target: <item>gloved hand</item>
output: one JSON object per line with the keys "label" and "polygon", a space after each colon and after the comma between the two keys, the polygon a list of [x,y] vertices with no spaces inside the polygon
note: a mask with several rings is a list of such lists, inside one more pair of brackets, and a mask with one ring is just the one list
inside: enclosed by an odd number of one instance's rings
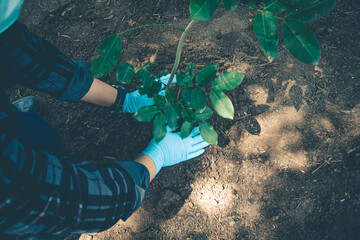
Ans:
{"label": "gloved hand", "polygon": [[[137,89],[136,91],[131,92],[126,94],[125,99],[122,110],[119,112],[124,112],[133,113],[137,112],[141,107],[145,106],[149,106],[154,104],[154,100],[152,98],[148,98],[147,95],[148,94],[142,95],[141,96]],[[163,82],[161,83],[167,84],[168,81],[170,77],[170,74],[167,75],[162,77],[159,79]],[[165,90],[163,90],[159,93],[163,95],[165,94]],[[174,76],[173,83],[176,83],[176,76]],[[163,85],[161,89],[164,89],[165,85]]]}
{"label": "gloved hand", "polygon": [[167,128],[168,132],[164,139],[157,144],[153,138],[148,146],[141,154],[147,155],[154,161],[156,169],[156,174],[160,171],[161,167],[171,166],[179,163],[196,157],[204,153],[204,148],[210,145],[201,137],[198,127],[194,128],[190,136],[184,139],[181,138],[181,132],[174,133],[168,126]]}

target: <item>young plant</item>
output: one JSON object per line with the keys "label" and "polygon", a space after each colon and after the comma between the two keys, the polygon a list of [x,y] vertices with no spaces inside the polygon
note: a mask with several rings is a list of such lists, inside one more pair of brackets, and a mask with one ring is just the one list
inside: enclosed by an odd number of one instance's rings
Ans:
{"label": "young plant", "polygon": [[[165,92],[161,92],[162,84],[159,78],[167,74],[167,72],[155,76],[148,71],[149,64],[142,68],[135,74],[135,67],[128,63],[122,63],[116,71],[116,78],[118,82],[125,84],[131,83],[135,76],[139,84],[137,88],[141,95],[147,94],[148,98],[153,98],[155,105],[142,108],[132,116],[140,122],[148,122],[153,121],[153,134],[156,141],[161,141],[166,135],[168,126],[175,131],[181,122],[181,135],[184,139],[189,136],[194,127],[198,125],[200,133],[204,140],[213,145],[217,144],[218,136],[213,127],[207,121],[213,114],[213,110],[224,119],[234,119],[234,108],[232,103],[225,92],[234,89],[240,85],[244,78],[243,74],[236,72],[226,72],[217,76],[217,65],[207,65],[195,76],[193,65],[189,64],[187,73],[177,70],[180,62],[182,49],[186,36],[196,22],[209,20],[221,3],[230,11],[236,10],[239,1],[241,5],[259,12],[253,22],[253,27],[262,48],[268,60],[272,62],[276,56],[279,42],[278,23],[282,28],[282,33],[285,44],[289,51],[299,60],[307,64],[318,64],[320,57],[320,46],[315,36],[305,23],[316,20],[330,12],[336,4],[336,0],[216,0],[190,0],[190,17],[191,21],[185,29],[163,24],[153,25],[143,25],[118,34],[111,35],[102,42],[98,48],[102,52],[98,58],[92,60],[92,73],[94,77],[100,77],[110,72],[116,66],[121,53],[121,40],[120,35],[129,31],[144,27],[155,26],[163,26],[181,29],[183,32],[178,45],[175,60]],[[172,83],[176,73],[177,83],[176,88]],[[260,4],[264,7],[260,9],[254,7]],[[208,99],[211,103],[211,109]]]}

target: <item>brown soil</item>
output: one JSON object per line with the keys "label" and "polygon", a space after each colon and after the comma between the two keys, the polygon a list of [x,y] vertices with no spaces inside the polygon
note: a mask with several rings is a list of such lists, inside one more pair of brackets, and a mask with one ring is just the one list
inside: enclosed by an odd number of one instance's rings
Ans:
{"label": "brown soil", "polygon": [[[322,49],[322,60],[316,67],[303,64],[293,58],[282,42],[276,59],[271,65],[266,61],[252,28],[252,20],[257,12],[240,7],[232,13],[220,7],[210,21],[198,23],[187,39],[182,60],[196,64],[218,64],[220,73],[235,70],[246,74],[244,82],[238,89],[228,92],[236,110],[236,118],[231,121],[215,117],[210,119],[219,134],[219,145],[209,147],[204,155],[191,161],[163,169],[152,183],[146,200],[127,222],[119,222],[109,230],[100,233],[84,234],[75,238],[83,240],[94,239],[360,239],[360,159],[354,157],[353,151],[360,143],[360,81],[360,2],[356,0],[339,0],[335,10],[320,20],[310,24],[318,38]],[[49,40],[73,59],[82,59],[89,62],[97,54],[96,47],[108,35],[144,24],[163,23],[184,27],[189,23],[188,1],[162,0],[155,1],[123,0],[62,0],[28,0],[20,18],[34,32]],[[61,136],[67,154],[101,163],[110,159],[130,160],[143,150],[151,138],[151,125],[139,123],[126,114],[120,115],[107,109],[83,103],[65,103],[36,92],[44,106],[42,117],[49,121]],[[129,62],[138,66],[152,62],[150,70],[155,73],[171,68],[180,31],[161,27],[154,27],[131,32],[123,36],[123,53],[120,62]],[[35,93],[21,88],[13,94],[14,99]],[[102,79],[107,82],[115,83],[113,73]]]}

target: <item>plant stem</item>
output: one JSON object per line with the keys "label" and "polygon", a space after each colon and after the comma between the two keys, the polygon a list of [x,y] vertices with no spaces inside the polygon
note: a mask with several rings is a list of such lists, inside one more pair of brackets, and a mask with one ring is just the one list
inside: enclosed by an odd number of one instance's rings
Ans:
{"label": "plant stem", "polygon": [[170,88],[174,77],[179,65],[181,56],[182,48],[187,34],[192,28],[196,22],[197,21],[192,20],[185,29],[181,36],[181,37],[178,44],[176,55],[175,62],[173,66],[169,80],[167,86],[167,88]]}
{"label": "plant stem", "polygon": [[129,29],[125,31],[118,33],[116,34],[120,36],[121,35],[126,33],[137,29],[149,27],[158,26],[173,28],[178,29],[183,31],[186,29],[179,27],[175,26],[166,24],[146,24],[148,25],[143,25]]}

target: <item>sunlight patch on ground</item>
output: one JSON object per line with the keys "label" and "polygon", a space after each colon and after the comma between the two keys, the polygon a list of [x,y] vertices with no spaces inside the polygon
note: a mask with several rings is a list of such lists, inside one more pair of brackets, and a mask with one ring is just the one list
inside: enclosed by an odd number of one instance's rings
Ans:
{"label": "sunlight patch on ground", "polygon": [[268,92],[269,90],[264,87],[260,85],[256,85],[250,85],[247,89],[248,93],[249,91],[250,99],[254,101],[256,105],[261,104],[265,104],[267,100],[268,96]]}
{"label": "sunlight patch on ground", "polygon": [[241,63],[236,63],[236,65],[229,67],[226,71],[226,72],[235,71],[239,72],[243,74],[250,68],[250,65],[248,63],[244,62],[239,62]]}
{"label": "sunlight patch on ground", "polygon": [[325,140],[330,136],[336,133],[336,131],[335,127],[331,121],[327,118],[320,116],[314,116],[314,119],[311,120],[310,125],[311,129],[315,135],[321,139]]}
{"label": "sunlight patch on ground", "polygon": [[246,133],[242,135],[238,148],[246,158],[252,155],[260,155],[267,152],[270,158],[269,161],[280,169],[292,169],[303,170],[308,167],[306,153],[302,149],[302,135],[297,128],[302,126],[305,113],[304,107],[297,111],[293,106],[283,106],[278,109],[270,113],[261,115],[257,119],[262,129],[259,136],[253,135]]}
{"label": "sunlight patch on ground", "polygon": [[232,187],[228,184],[223,184],[219,182],[212,178],[207,179],[201,179],[194,183],[194,188],[190,196],[194,203],[197,205],[205,212],[210,216],[217,213],[223,213],[229,211],[231,206],[231,201],[234,197]]}

